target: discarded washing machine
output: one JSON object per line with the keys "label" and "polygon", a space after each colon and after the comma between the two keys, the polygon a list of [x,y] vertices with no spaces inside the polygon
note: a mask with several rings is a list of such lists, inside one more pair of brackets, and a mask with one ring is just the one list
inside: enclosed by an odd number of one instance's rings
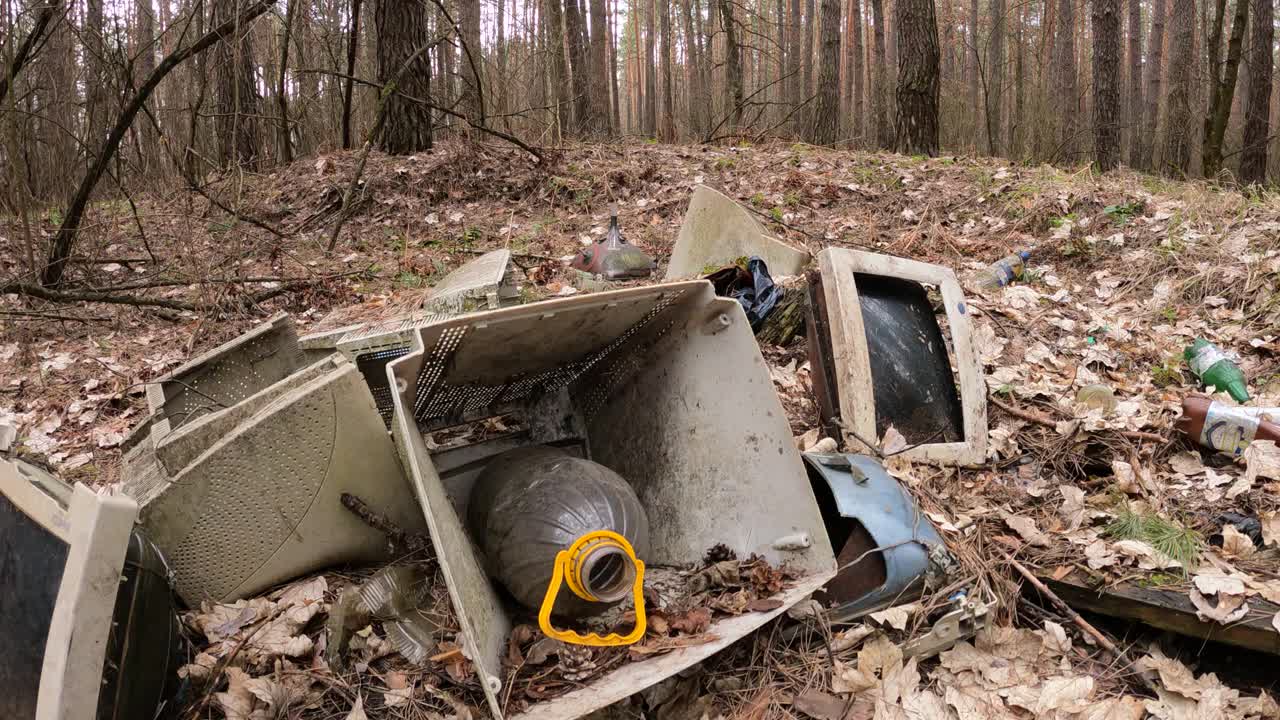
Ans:
{"label": "discarded washing machine", "polygon": [[[800,577],[777,596],[781,608],[716,620],[708,631],[716,640],[620,666],[573,692],[534,704],[516,716],[524,720],[577,718],[658,682],[729,646],[815,591],[833,577],[835,564],[817,503],[763,358],[739,303],[715,296],[711,283],[695,281],[590,294],[457,317],[415,330],[414,349],[388,366],[395,404],[393,433],[423,509],[456,612],[467,657],[471,659],[495,718],[504,718],[502,662],[516,611],[512,600],[486,572],[485,560],[466,524],[472,487],[492,458],[514,448],[546,444],[606,466],[631,484],[648,519],[646,565],[681,566],[699,562],[709,547],[722,543],[743,557],[756,552],[774,564],[787,563]],[[485,431],[469,434],[479,420]]]}

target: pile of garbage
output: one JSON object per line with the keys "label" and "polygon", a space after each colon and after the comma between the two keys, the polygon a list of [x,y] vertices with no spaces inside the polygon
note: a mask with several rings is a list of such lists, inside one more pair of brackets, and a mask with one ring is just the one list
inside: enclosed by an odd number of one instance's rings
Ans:
{"label": "pile of garbage", "polygon": [[[572,718],[642,708],[661,717],[1191,717],[1276,717],[1280,709],[1265,692],[1250,697],[1149,647],[1127,647],[1077,608],[1274,653],[1280,646],[1280,584],[1273,570],[1280,536],[1280,387],[1249,388],[1275,343],[1174,316],[1157,328],[1135,321],[1133,310],[1169,306],[1173,287],[1157,285],[1154,297],[1114,303],[1124,280],[1098,271],[1090,288],[1063,281],[1031,249],[957,273],[935,264],[838,247],[811,254],[769,235],[748,212],[706,186],[697,188],[662,283],[647,280],[658,264],[627,241],[614,213],[607,234],[568,262],[576,291],[529,304],[509,251],[489,252],[440,281],[420,304],[370,317],[344,311],[305,335],[283,314],[148,385],[149,413],[124,442],[123,492],[136,504],[139,529],[167,561],[188,645],[174,692],[162,700],[184,717],[453,717]],[[1148,377],[1133,373],[1134,357],[1161,358]],[[1035,333],[1003,333],[1005,318]],[[1179,619],[1151,620],[1153,606]]]}

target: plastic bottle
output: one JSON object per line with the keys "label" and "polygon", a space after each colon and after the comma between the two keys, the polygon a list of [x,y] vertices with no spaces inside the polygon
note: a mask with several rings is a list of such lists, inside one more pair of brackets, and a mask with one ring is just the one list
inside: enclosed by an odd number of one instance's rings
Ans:
{"label": "plastic bottle", "polygon": [[976,282],[979,287],[986,289],[994,289],[1006,286],[1022,276],[1026,262],[1030,256],[1030,251],[1021,251],[1001,259],[978,273],[976,277]]}
{"label": "plastic bottle", "polygon": [[1207,396],[1195,394],[1184,398],[1182,405],[1183,415],[1176,421],[1176,426],[1192,440],[1204,446],[1234,455],[1240,455],[1252,440],[1269,440],[1280,442],[1280,408],[1260,408],[1233,406],[1218,402]]}
{"label": "plastic bottle", "polygon": [[1236,365],[1217,347],[1203,338],[1197,338],[1184,352],[1184,356],[1192,371],[1205,387],[1214,387],[1218,391],[1226,390],[1236,402],[1247,402],[1249,398],[1245,377]]}
{"label": "plastic bottle", "polygon": [[619,228],[616,208],[611,208],[610,225],[605,236],[580,252],[571,263],[571,268],[608,280],[622,280],[649,277],[657,266],[651,257],[642,250],[626,241]]}
{"label": "plastic bottle", "polygon": [[[467,516],[470,530],[485,557],[490,575],[499,580],[521,604],[536,610],[541,605],[552,578],[557,554],[570,548],[580,537],[601,529],[623,535],[640,559],[647,557],[650,527],[644,510],[630,483],[606,466],[542,445],[506,451],[491,461],[480,474],[471,492]],[[580,576],[584,589],[598,600],[592,603],[569,591],[560,594],[555,613],[563,617],[581,617],[598,613],[632,593],[637,570],[623,551],[607,548],[582,557]]]}

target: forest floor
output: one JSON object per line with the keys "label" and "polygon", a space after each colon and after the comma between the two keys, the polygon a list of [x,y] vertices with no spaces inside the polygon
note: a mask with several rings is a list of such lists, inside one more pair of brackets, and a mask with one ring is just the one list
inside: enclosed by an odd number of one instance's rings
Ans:
{"label": "forest floor", "polygon": [[[822,699],[857,693],[855,717],[1277,717],[1275,678],[1251,675],[1245,655],[1197,659],[1197,644],[1157,643],[1138,627],[1112,627],[1130,659],[1154,681],[1155,693],[1051,608],[1034,610],[1021,601],[1006,555],[1014,556],[1043,576],[1083,575],[1094,587],[1126,582],[1187,594],[1205,617],[1225,625],[1253,620],[1280,628],[1280,450],[1261,442],[1238,461],[1198,451],[1173,429],[1182,397],[1197,389],[1180,355],[1193,338],[1205,337],[1238,356],[1259,407],[1280,404],[1280,200],[1132,173],[1015,166],[993,159],[949,157],[928,159],[781,145],[729,148],[640,144],[568,147],[541,165],[514,149],[445,143],[434,152],[411,157],[371,156],[359,204],[330,253],[326,250],[335,209],[358,158],[352,153],[334,153],[265,174],[224,177],[201,192],[179,189],[95,204],[79,242],[66,293],[103,293],[158,305],[48,302],[7,294],[0,303],[0,422],[17,425],[24,453],[42,457],[64,477],[102,484],[118,479],[120,440],[145,412],[144,383],[278,311],[289,311],[306,331],[415,306],[436,278],[489,249],[511,248],[537,297],[573,292],[560,260],[604,232],[614,202],[626,237],[665,264],[694,185],[710,184],[754,211],[773,233],[815,252],[827,246],[856,247],[948,265],[963,276],[1016,250],[1033,250],[1025,281],[992,293],[972,292],[976,332],[990,391],[991,458],[986,468],[960,470],[891,462],[958,554],[973,585],[1001,600],[997,628],[927,664],[903,659],[891,641],[928,629],[921,605],[870,635],[871,625],[843,629],[834,664],[782,647],[764,632],[730,650],[679,691],[649,703],[684,703],[656,717],[839,717]],[[803,348],[765,349],[797,437],[816,426]],[[60,218],[51,213],[26,221],[0,217],[0,273],[20,281],[29,276],[31,247],[45,248]],[[368,713],[401,712],[403,690],[374,668],[336,695],[317,692],[312,709],[336,717],[361,693]],[[1105,411],[1074,402],[1080,387],[1108,384],[1119,402]],[[1261,534],[1251,539],[1222,520],[1225,512],[1258,519]],[[448,683],[448,674],[409,676],[411,689]],[[435,709],[463,716],[462,701],[435,698]],[[1133,530],[1136,518],[1163,531],[1159,539]]]}

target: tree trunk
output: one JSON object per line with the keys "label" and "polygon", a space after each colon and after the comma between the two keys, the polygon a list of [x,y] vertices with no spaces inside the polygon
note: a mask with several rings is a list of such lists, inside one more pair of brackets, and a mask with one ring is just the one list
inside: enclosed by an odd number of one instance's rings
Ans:
{"label": "tree trunk", "polygon": [[839,58],[841,13],[840,0],[821,0],[821,11],[820,28],[821,36],[817,95],[813,115],[812,142],[822,145],[833,145],[838,138],[840,126]]}
{"label": "tree trunk", "polygon": [[1093,106],[1095,157],[1098,167],[1104,172],[1117,166],[1120,159],[1120,90],[1121,24],[1119,0],[1092,0],[1093,64],[1093,77],[1094,99]]}
{"label": "tree trunk", "polygon": [[648,0],[646,5],[644,46],[645,58],[642,68],[644,75],[644,109],[642,123],[642,133],[653,138],[657,132],[656,111],[657,101],[656,78],[656,37],[657,33],[656,10],[657,0]]}
{"label": "tree trunk", "polygon": [[566,63],[567,50],[563,30],[563,13],[560,0],[544,0],[544,27],[548,41],[549,77],[550,88],[554,94],[556,107],[555,116],[558,131],[563,134],[569,131],[568,119],[570,111],[569,96],[570,92],[568,70]]}
{"label": "tree trunk", "polygon": [[[787,86],[790,110],[795,112],[802,101],[802,77],[801,68],[802,64],[801,35],[802,20],[800,0],[789,0],[789,19],[787,25],[788,39],[786,53],[788,72]],[[793,125],[799,127],[799,118],[793,114]]]}
{"label": "tree trunk", "polygon": [[1027,134],[1025,126],[1025,107],[1026,85],[1025,62],[1026,50],[1024,46],[1027,7],[1027,3],[1019,3],[1018,17],[1015,42],[1016,49],[1015,62],[1015,77],[1014,81],[1015,93],[1013,115],[1009,139],[1010,157],[1022,158],[1024,150],[1024,139]]}
{"label": "tree trunk", "polygon": [[1002,127],[1003,111],[1003,94],[1005,78],[1005,57],[1006,5],[1005,0],[991,0],[991,29],[988,43],[987,82],[986,87],[987,101],[985,105],[987,141],[991,154],[998,156],[1002,155],[1003,147],[1003,131]]}
{"label": "tree trunk", "polygon": [[[260,139],[258,127],[260,105],[255,73],[254,56],[249,28],[235,28],[225,42],[217,46],[217,63],[215,67],[215,124],[218,141],[218,161],[223,169],[238,167],[256,171],[260,161]],[[218,26],[236,17],[238,2],[234,0],[213,0],[211,24]]]}
{"label": "tree trunk", "polygon": [[662,92],[663,108],[661,118],[661,136],[664,142],[671,142],[675,140],[672,63],[673,51],[672,45],[673,37],[671,22],[671,11],[670,0],[661,0],[662,4],[660,22],[661,44],[660,62],[661,66],[660,71],[663,85]]}
{"label": "tree trunk", "polygon": [[725,36],[726,58],[726,80],[725,97],[727,105],[726,110],[730,122],[735,129],[741,124],[744,95],[741,52],[737,39],[737,30],[733,12],[733,0],[718,0],[722,24]]}
{"label": "tree trunk", "polygon": [[883,0],[870,0],[874,25],[874,44],[872,66],[871,108],[876,147],[882,149],[890,149],[893,144],[893,135],[888,118],[888,103],[887,74],[885,52]]}
{"label": "tree trunk", "polygon": [[609,21],[608,26],[609,30],[607,51],[608,63],[608,72],[611,101],[611,121],[610,126],[611,132],[619,130],[621,125],[620,102],[618,81],[616,29],[616,0],[612,2],[606,0],[609,10],[608,15]]}
{"label": "tree trunk", "polygon": [[862,147],[864,143],[863,137],[865,130],[864,114],[865,84],[864,79],[865,71],[864,62],[863,29],[861,0],[850,0],[851,32],[853,38],[851,76],[851,131],[855,147]]}
{"label": "tree trunk", "polygon": [[[156,66],[155,23],[151,0],[138,0],[136,4],[136,15],[133,87],[140,86],[154,71]],[[149,121],[144,121],[138,130],[139,144],[139,170],[145,175],[152,167],[157,167],[160,157],[159,142],[156,126]]]}
{"label": "tree trunk", "polygon": [[87,125],[85,146],[89,153],[96,152],[98,146],[104,137],[109,109],[106,105],[106,91],[109,80],[103,37],[104,24],[102,0],[86,0],[86,14],[82,29],[85,59],[86,111]]}
{"label": "tree trunk", "polygon": [[[1143,94],[1145,108],[1142,124],[1135,143],[1135,155],[1131,162],[1134,167],[1140,169],[1150,169],[1153,165],[1153,153],[1158,122],[1159,105],[1162,94],[1162,62],[1167,0],[1152,0],[1152,24],[1147,46],[1144,89]],[[1166,120],[1166,135],[1168,129]]]}
{"label": "tree trunk", "polygon": [[1143,107],[1141,20],[1141,0],[1128,0],[1128,97],[1125,106],[1125,124],[1131,161],[1136,156],[1139,139],[1143,133],[1141,126]]}
{"label": "tree trunk", "polygon": [[[288,104],[288,90],[286,81],[291,37],[298,7],[304,3],[298,0],[294,0],[288,3],[282,34],[280,63],[277,69],[277,103],[279,115],[277,130],[277,143],[279,155],[279,161],[283,164],[292,163],[293,153]],[[142,5],[150,6],[151,0],[139,0],[139,16],[143,13]]]}
{"label": "tree trunk", "polygon": [[595,135],[606,136],[611,135],[611,126],[608,77],[609,73],[608,50],[609,46],[605,0],[590,0],[590,67],[588,71],[590,108],[589,113],[588,131]]}
{"label": "tree trunk", "polygon": [[[456,48],[452,42],[440,42],[439,53],[436,63],[440,71],[435,82],[435,94],[439,96],[443,105],[452,108],[454,100],[453,91],[453,77],[456,72]],[[436,35],[444,35],[439,29],[447,26],[448,20],[444,18],[444,14],[436,5],[435,12],[435,21]],[[552,47],[561,45],[564,29],[558,22],[552,31],[552,38],[557,43]],[[458,8],[454,0],[440,0],[440,4],[444,5],[455,19],[454,9]],[[408,3],[427,3],[431,0],[402,0]],[[428,30],[430,33],[430,16],[428,22]],[[568,82],[567,73],[563,81]]]}
{"label": "tree trunk", "polygon": [[[590,71],[584,32],[584,23],[577,0],[566,0],[564,7],[564,24],[565,42],[568,49],[570,67],[574,133],[580,136],[585,134],[588,124],[590,108],[590,89],[588,79]],[[468,2],[474,2],[478,4],[478,0],[464,0]]]}
{"label": "tree trunk", "polygon": [[816,13],[815,0],[805,0],[802,55],[801,60],[802,82],[801,103],[809,100],[814,94],[813,76],[814,54],[814,41]]}
{"label": "tree trunk", "polygon": [[1075,47],[1075,0],[1059,0],[1055,46],[1056,82],[1054,92],[1057,99],[1056,105],[1059,131],[1056,138],[1058,148],[1056,156],[1072,161],[1076,154],[1079,111],[1077,89],[1077,73]]}
{"label": "tree trunk", "polygon": [[[386,153],[404,155],[432,149],[433,129],[430,107],[406,98],[431,99],[431,68],[428,53],[416,54],[423,45],[431,42],[425,0],[376,0],[375,23],[377,35],[377,81],[382,87],[391,82],[394,86],[393,94],[385,99],[385,117],[379,139],[379,148]],[[394,79],[405,68],[397,84]]]}
{"label": "tree trunk", "polygon": [[700,67],[702,62],[700,49],[693,23],[692,0],[677,0],[680,4],[685,38],[686,66],[686,79],[688,99],[688,122],[694,135],[701,138],[705,129],[700,121],[701,113]]}
{"label": "tree trunk", "polygon": [[[1210,79],[1210,102],[1204,125],[1204,141],[1202,153],[1202,165],[1204,177],[1216,180],[1222,168],[1222,146],[1231,110],[1242,51],[1243,37],[1247,20],[1249,0],[1237,0],[1225,65],[1220,77],[1215,64],[1213,73]],[[1221,0],[1218,7],[1219,13],[1215,21],[1214,45],[1219,45],[1221,38],[1220,30],[1225,12],[1225,0]],[[1210,56],[1216,60],[1220,54],[1216,46]]]}
{"label": "tree trunk", "polygon": [[344,81],[342,108],[342,149],[351,149],[352,145],[351,134],[351,124],[353,81],[359,44],[361,11],[362,0],[351,0],[351,9],[350,30],[347,43],[346,70],[347,77]]}
{"label": "tree trunk", "polygon": [[897,131],[896,146],[899,152],[914,155],[936,156],[939,149],[939,68],[940,60],[934,0],[895,0],[895,26],[897,30],[897,44],[900,60],[896,93],[897,105]]}
{"label": "tree trunk", "polygon": [[459,44],[458,57],[461,81],[461,89],[459,107],[464,116],[478,124],[484,124],[486,114],[483,84],[483,58],[480,34],[480,0],[456,0]]}
{"label": "tree trunk", "polygon": [[1239,173],[1240,182],[1244,184],[1264,184],[1266,179],[1266,174],[1273,65],[1272,51],[1274,35],[1274,0],[1252,0],[1253,19],[1250,46],[1249,102],[1245,120],[1242,155]]}
{"label": "tree trunk", "polygon": [[973,114],[973,147],[979,150],[982,146],[982,107],[980,103],[981,67],[978,32],[979,12],[979,0],[970,0],[969,14],[967,26],[967,43],[966,54],[968,69],[968,106]]}
{"label": "tree trunk", "polygon": [[1172,21],[1168,75],[1167,126],[1163,163],[1166,173],[1177,176],[1185,176],[1189,168],[1192,148],[1192,80],[1194,57],[1195,0],[1173,0],[1170,16]]}

